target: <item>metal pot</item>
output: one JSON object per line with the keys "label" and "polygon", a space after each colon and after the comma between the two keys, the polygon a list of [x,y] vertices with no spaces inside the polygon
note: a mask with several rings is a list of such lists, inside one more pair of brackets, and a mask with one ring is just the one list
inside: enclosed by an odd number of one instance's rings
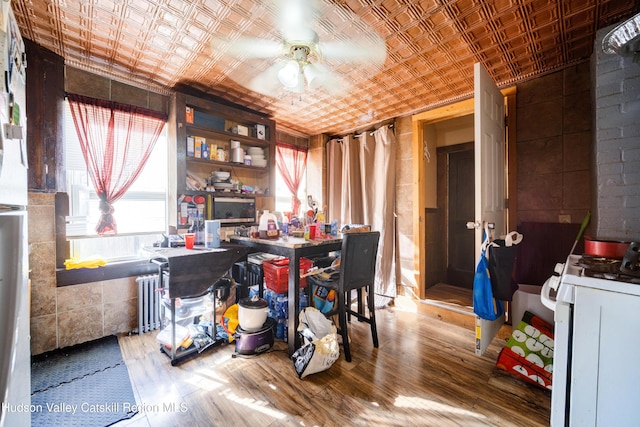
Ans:
{"label": "metal pot", "polygon": [[584,243],[584,250],[585,254],[603,258],[622,259],[630,245],[630,242],[626,242],[606,239],[596,239],[591,237],[585,236]]}
{"label": "metal pot", "polygon": [[238,321],[240,326],[243,330],[252,332],[260,330],[266,322],[269,309],[267,300],[255,296],[241,299],[238,304]]}
{"label": "metal pot", "polygon": [[229,297],[231,292],[231,288],[235,285],[231,278],[223,277],[218,280],[213,286],[213,292],[214,290],[216,301],[221,302],[226,301]]}

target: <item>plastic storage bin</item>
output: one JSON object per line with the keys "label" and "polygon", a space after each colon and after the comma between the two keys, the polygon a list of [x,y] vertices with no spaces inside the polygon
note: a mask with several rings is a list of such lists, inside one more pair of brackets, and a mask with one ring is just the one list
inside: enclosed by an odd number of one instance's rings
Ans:
{"label": "plastic storage bin", "polygon": [[541,286],[531,285],[519,284],[517,289],[512,298],[511,309],[512,317],[512,324],[515,328],[519,324],[526,310],[553,325],[554,321],[554,313],[543,305],[540,298]]}
{"label": "plastic storage bin", "polygon": [[[267,288],[278,293],[288,293],[289,258],[285,258],[279,259],[270,261],[266,261],[262,263],[265,283]],[[313,265],[311,260],[304,258],[300,258],[300,274],[306,273]],[[306,287],[306,278],[300,278],[300,288]]]}

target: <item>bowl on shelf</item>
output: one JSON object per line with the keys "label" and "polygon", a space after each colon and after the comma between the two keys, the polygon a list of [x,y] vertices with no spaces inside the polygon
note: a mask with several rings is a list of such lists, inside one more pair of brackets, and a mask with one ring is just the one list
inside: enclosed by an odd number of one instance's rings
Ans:
{"label": "bowl on shelf", "polygon": [[233,184],[232,183],[224,182],[214,182],[213,185],[215,190],[217,191],[221,191],[230,190],[233,188]]}
{"label": "bowl on shelf", "polygon": [[253,160],[252,162],[252,166],[261,167],[266,167],[267,161],[266,159],[261,159],[263,160]]}
{"label": "bowl on shelf", "polygon": [[257,155],[264,155],[264,149],[263,149],[259,147],[250,147],[247,149],[247,153],[252,156]]}
{"label": "bowl on shelf", "polygon": [[224,171],[215,171],[211,173],[215,181],[224,181],[228,180],[230,176],[230,172]]}

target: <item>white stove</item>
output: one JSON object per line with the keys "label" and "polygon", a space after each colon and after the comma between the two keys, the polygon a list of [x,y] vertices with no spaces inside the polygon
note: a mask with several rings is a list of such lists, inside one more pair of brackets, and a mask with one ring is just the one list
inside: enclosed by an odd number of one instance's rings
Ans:
{"label": "white stove", "polygon": [[[554,311],[555,328],[554,337],[555,342],[551,416],[551,426],[639,426],[640,422],[640,286],[638,278],[619,274],[614,265],[610,271],[598,271],[608,268],[599,264],[616,263],[612,260],[598,260],[598,266],[593,268],[587,256],[571,255],[565,264],[556,266],[557,276],[547,281],[543,287],[541,297],[543,304]],[[557,288],[554,300],[549,295],[555,282]]]}

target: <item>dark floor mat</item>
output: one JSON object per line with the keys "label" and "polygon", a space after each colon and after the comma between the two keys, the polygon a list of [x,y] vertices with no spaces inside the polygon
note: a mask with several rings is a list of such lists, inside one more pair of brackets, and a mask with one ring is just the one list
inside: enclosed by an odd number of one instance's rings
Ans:
{"label": "dark floor mat", "polygon": [[127,368],[123,360],[117,338],[113,336],[34,357],[32,364],[32,426],[107,426],[131,417],[137,413],[136,402],[131,385]]}
{"label": "dark floor mat", "polygon": [[71,381],[120,364],[124,363],[116,336],[111,335],[100,339],[53,351],[32,357],[32,367],[31,392],[33,393]]}

